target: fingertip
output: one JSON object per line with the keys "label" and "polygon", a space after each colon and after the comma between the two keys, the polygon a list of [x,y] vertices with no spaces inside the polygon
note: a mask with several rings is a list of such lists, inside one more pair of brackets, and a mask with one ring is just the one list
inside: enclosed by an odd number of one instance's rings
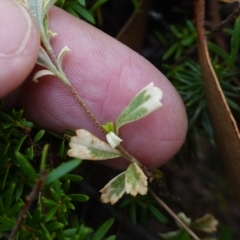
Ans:
{"label": "fingertip", "polygon": [[0,17],[0,23],[1,21],[0,30],[0,75],[0,82],[1,86],[0,91],[0,99],[15,89],[23,82],[31,71],[36,62],[38,54],[40,43],[39,33],[36,25],[31,18],[27,10],[16,1],[14,0],[1,0]]}
{"label": "fingertip", "polygon": [[[50,14],[51,24],[51,29],[59,35],[52,41],[54,49],[57,53],[66,45],[70,46],[71,52],[64,59],[64,66],[65,72],[69,79],[88,106],[98,118],[103,125],[108,121],[115,121],[121,112],[135,95],[144,87],[152,81],[163,91],[163,106],[157,111],[143,119],[125,126],[121,129],[120,136],[123,140],[123,146],[146,166],[149,168],[155,168],[162,165],[176,153],[184,142],[187,128],[187,121],[185,109],[182,101],[179,95],[170,82],[151,64],[142,57],[117,41],[89,25],[71,16],[54,7]],[[99,134],[94,125],[67,90],[64,86],[53,77],[45,77],[39,84],[29,83],[26,90],[28,98],[25,104],[25,109],[29,117],[40,126],[49,129],[53,131],[62,132],[67,129],[74,130],[81,128],[86,129],[99,136]],[[107,161],[108,166],[123,170],[127,166],[127,162],[122,159]]]}

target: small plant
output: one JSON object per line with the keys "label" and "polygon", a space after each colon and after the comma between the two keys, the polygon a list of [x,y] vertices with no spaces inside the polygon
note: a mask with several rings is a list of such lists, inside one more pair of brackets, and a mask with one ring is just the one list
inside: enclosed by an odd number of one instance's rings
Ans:
{"label": "small plant", "polygon": [[[40,77],[47,75],[54,75],[65,84],[79,104],[87,113],[89,117],[101,131],[107,134],[106,137],[109,145],[82,128],[76,132],[77,136],[71,138],[70,145],[71,149],[67,152],[69,156],[83,159],[98,160],[103,160],[121,156],[125,158],[131,163],[125,173],[122,173],[111,181],[106,187],[101,190],[103,192],[102,199],[105,202],[109,202],[114,203],[122,196],[125,191],[135,196],[138,193],[143,194],[147,194],[147,175],[151,176],[151,173],[144,169],[138,160],[131,155],[120,145],[121,139],[117,136],[121,127],[126,124],[141,119],[162,106],[160,102],[162,95],[162,91],[151,83],[140,91],[120,115],[116,123],[117,124],[109,123],[102,125],[86,105],[67,78],[62,69],[62,60],[65,54],[71,50],[66,46],[61,50],[56,58],[50,43],[50,38],[56,35],[48,29],[48,17],[47,13],[49,9],[54,3],[56,1],[38,1],[37,6],[35,1],[29,1],[27,6],[35,18],[39,28],[41,38],[44,48],[41,47],[37,63],[42,66],[43,66],[49,70],[40,70],[34,75],[33,80],[37,82]],[[112,187],[116,185],[120,186],[118,188]],[[147,171],[146,175],[143,171]]]}
{"label": "small plant", "polygon": [[[38,79],[46,75],[54,75],[62,82],[71,93],[81,107],[85,110],[89,117],[99,129],[101,131],[106,134],[106,143],[84,129],[80,129],[76,130],[76,136],[72,136],[69,144],[71,149],[67,151],[68,156],[76,158],[68,161],[53,169],[46,164],[48,154],[48,145],[43,145],[42,150],[39,171],[36,171],[29,162],[30,159],[34,159],[35,143],[23,153],[18,152],[27,136],[23,136],[17,144],[15,151],[15,158],[10,159],[16,166],[21,169],[27,179],[26,184],[30,186],[32,190],[28,196],[25,205],[21,199],[17,207],[23,210],[18,218],[13,218],[2,219],[3,228],[6,234],[12,229],[9,239],[13,239],[16,236],[20,238],[61,239],[87,239],[100,240],[113,223],[111,218],[104,223],[91,235],[92,229],[88,228],[81,220],[72,221],[72,223],[68,223],[68,215],[75,209],[72,202],[77,201],[88,201],[88,196],[77,193],[68,193],[71,179],[80,179],[75,175],[70,175],[69,172],[79,166],[82,160],[80,159],[93,160],[104,160],[119,157],[123,157],[129,161],[129,165],[127,169],[115,177],[104,187],[100,190],[102,202],[114,204],[126,193],[133,196],[144,195],[149,191],[157,202],[173,217],[180,226],[180,230],[173,233],[174,236],[184,235],[186,239],[199,239],[191,229],[197,221],[191,224],[191,221],[186,222],[184,218],[173,213],[168,207],[153,191],[148,185],[158,179],[154,172],[147,170],[137,159],[124,149],[120,143],[123,141],[119,136],[119,132],[122,126],[138,120],[150,114],[162,106],[161,100],[163,95],[162,91],[151,82],[136,95],[129,104],[122,112],[115,123],[109,122],[103,124],[98,120],[78,94],[65,74],[62,68],[62,62],[64,55],[71,51],[66,45],[56,57],[51,45],[50,39],[57,35],[48,28],[48,10],[57,0],[28,0],[22,4],[30,11],[36,21],[40,32],[42,47],[41,45],[37,64],[46,68],[37,72],[32,79],[37,83]],[[84,16],[90,20],[90,16],[81,7],[85,7],[85,1],[66,1],[66,7],[72,14]],[[149,211],[160,221],[167,223],[166,218],[151,204],[146,205],[140,201],[135,202],[144,209],[145,205]],[[7,192],[3,194],[4,204],[8,206],[2,209],[17,208],[12,206],[13,200],[9,201],[15,190],[14,185],[9,185]],[[212,216],[208,215],[204,220],[212,222],[208,232],[215,231],[218,223]],[[133,222],[137,219],[134,213],[136,210],[136,206],[132,201],[130,209]],[[65,140],[59,150],[60,155],[66,157]],[[36,135],[33,142],[37,142],[44,136],[44,131],[40,131]],[[182,47],[187,43],[181,40],[181,44],[175,49],[180,49],[178,55],[182,53]],[[29,206],[34,206],[35,210],[30,213]],[[34,202],[35,195],[38,195],[38,203]],[[5,176],[3,176],[3,183],[8,183]],[[167,235],[161,235],[167,239],[173,239]],[[65,4],[65,1],[58,1],[59,4]],[[7,212],[2,212],[4,218]],[[116,237],[112,236],[107,239],[113,239]],[[135,5],[139,2],[134,1]],[[46,195],[50,195],[49,199]]]}
{"label": "small plant", "polygon": [[[32,239],[41,239],[45,240],[54,239],[101,239],[113,223],[113,219],[109,219],[104,223],[95,231],[91,228],[86,226],[82,220],[75,211],[74,202],[83,202],[88,201],[89,197],[84,194],[69,192],[70,186],[81,181],[83,177],[73,174],[68,173],[81,164],[81,160],[69,160],[55,168],[51,167],[49,156],[49,145],[45,141],[46,134],[44,130],[40,130],[35,134],[32,133],[33,124],[22,117],[23,110],[17,111],[14,110],[9,114],[0,111],[0,164],[1,168],[0,175],[0,239]],[[69,214],[74,220],[69,222]],[[113,236],[107,239],[114,239]]]}

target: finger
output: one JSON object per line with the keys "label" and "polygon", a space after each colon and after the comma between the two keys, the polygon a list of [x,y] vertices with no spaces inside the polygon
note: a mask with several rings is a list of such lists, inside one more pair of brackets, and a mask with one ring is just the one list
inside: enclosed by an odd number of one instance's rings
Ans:
{"label": "finger", "polygon": [[[114,39],[86,23],[77,19],[54,7],[50,14],[51,24],[51,30],[59,34],[52,41],[55,50],[58,52],[66,45],[72,50],[64,59],[64,69],[67,76],[79,94],[85,101],[87,105],[103,124],[109,121],[115,121],[123,109],[140,90],[152,81],[161,88],[164,94],[162,102],[164,106],[145,118],[138,121],[122,127],[120,135],[124,140],[123,143],[127,150],[143,162],[147,167],[154,168],[164,163],[176,153],[184,141],[187,125],[186,115],[183,104],[178,94],[170,83],[158,70],[142,57]],[[75,131],[78,128],[83,128],[89,130],[97,135],[102,137],[99,132],[83,110],[79,106],[71,95],[68,90],[60,81],[53,77],[46,77],[41,79],[39,83],[29,82],[26,90],[25,109],[29,118],[40,126],[58,132],[62,132],[67,129]],[[110,165],[116,168],[121,168],[125,167],[126,162],[121,161],[110,161]]]}
{"label": "finger", "polygon": [[26,78],[32,69],[36,61],[38,55],[39,47],[39,36],[38,31],[35,25],[31,19],[28,13],[17,1],[13,0],[1,0],[0,17],[0,67],[0,99],[18,87]]}

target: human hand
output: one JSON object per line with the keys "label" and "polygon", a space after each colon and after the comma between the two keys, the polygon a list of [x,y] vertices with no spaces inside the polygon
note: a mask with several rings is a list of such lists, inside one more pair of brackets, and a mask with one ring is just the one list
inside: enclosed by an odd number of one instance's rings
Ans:
{"label": "human hand", "polygon": [[[66,44],[72,51],[64,57],[63,64],[64,70],[69,80],[95,115],[103,124],[109,121],[114,121],[136,93],[152,81],[157,86],[161,88],[164,94],[162,99],[163,107],[145,118],[121,128],[120,137],[124,140],[122,145],[148,168],[154,168],[163,164],[179,150],[184,140],[187,127],[187,120],[185,110],[181,99],[176,91],[167,79],[153,66],[139,55],[114,39],[86,23],[57,8],[52,8],[50,12],[50,29],[59,34],[52,41],[52,45],[57,54]],[[103,139],[103,137],[63,84],[54,77],[50,76],[40,78],[40,82],[25,81],[32,70],[37,58],[39,47],[39,36],[37,28],[25,10],[16,1],[8,0],[1,0],[0,17],[1,22],[0,31],[0,98],[5,96],[24,83],[20,89],[10,97],[5,98],[7,102],[14,100],[23,104],[27,118],[40,127],[63,134],[66,129],[74,131],[80,128],[86,129]],[[108,165],[122,170],[127,166],[125,161],[119,159],[109,161]]]}

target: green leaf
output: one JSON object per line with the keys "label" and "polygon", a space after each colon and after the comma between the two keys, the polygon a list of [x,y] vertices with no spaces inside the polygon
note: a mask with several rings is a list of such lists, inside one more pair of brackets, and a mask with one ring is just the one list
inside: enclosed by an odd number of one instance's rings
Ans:
{"label": "green leaf", "polygon": [[89,197],[87,195],[83,194],[68,194],[68,197],[71,198],[72,201],[83,202],[84,202],[89,200]]}
{"label": "green leaf", "polygon": [[132,4],[133,2],[134,7],[137,11],[141,11],[140,6],[140,2],[137,0],[132,0]]}
{"label": "green leaf", "polygon": [[90,12],[76,3],[74,2],[70,2],[69,5],[73,10],[74,8],[74,11],[84,18],[89,22],[92,24],[95,24],[95,20],[93,16],[92,16]]}
{"label": "green leaf", "polygon": [[28,178],[33,179],[31,180],[36,180],[37,178],[37,174],[36,172],[29,162],[21,153],[17,152],[15,154],[17,162],[18,162],[21,168]]}
{"label": "green leaf", "polygon": [[52,222],[48,224],[47,223],[46,227],[50,233],[51,232],[54,231],[60,228],[63,228],[64,226],[64,224],[59,222]]}
{"label": "green leaf", "polygon": [[105,130],[107,133],[114,132],[115,132],[115,130],[114,123],[112,122],[107,122],[106,124],[102,125]]}
{"label": "green leaf", "polygon": [[219,56],[226,62],[230,61],[229,60],[229,56],[228,53],[221,48],[217,45],[213,43],[209,42],[208,45],[209,50]]}
{"label": "green leaf", "polygon": [[166,217],[155,207],[153,205],[149,204],[148,207],[148,208],[154,217],[159,221],[163,223],[167,223],[168,221]]}
{"label": "green leaf", "polygon": [[91,240],[102,240],[102,239],[106,233],[112,225],[114,223],[114,219],[112,218],[110,218],[101,225],[94,234]]}
{"label": "green leaf", "polygon": [[108,1],[110,0],[100,0],[96,1],[92,6],[91,5],[90,12],[93,13],[102,5]]}
{"label": "green leaf", "polygon": [[10,167],[7,167],[5,171],[5,172],[2,183],[1,185],[2,185],[1,187],[2,191],[5,187],[6,182],[9,172]]}
{"label": "green leaf", "polygon": [[140,91],[132,100],[129,104],[123,111],[120,115],[116,122],[116,132],[118,135],[119,128],[124,125],[128,123],[136,121],[146,116],[157,109],[162,106],[161,102],[160,101],[162,97],[163,94],[161,90],[157,87],[155,87],[153,82],[149,84]]}
{"label": "green leaf", "polygon": [[59,157],[63,159],[65,159],[66,155],[66,150],[65,141],[64,139],[61,143],[58,153]]}
{"label": "green leaf", "polygon": [[[83,225],[79,225],[81,226],[78,226],[78,228],[73,228],[64,230],[63,233],[64,231],[64,236],[69,237],[73,237],[77,234],[81,236],[83,236],[83,238],[80,238],[85,240],[84,236],[86,236],[93,231],[92,229]],[[72,238],[70,239],[72,240]]]}
{"label": "green leaf", "polygon": [[42,210],[40,206],[38,206],[33,213],[32,221],[31,222],[33,225],[34,227],[34,225],[39,223],[41,216],[41,214]]}
{"label": "green leaf", "polygon": [[20,149],[23,143],[27,136],[25,134],[20,140],[19,139],[15,148],[15,150],[17,153]]}
{"label": "green leaf", "polygon": [[28,148],[26,148],[24,153],[28,158],[29,160],[33,160],[34,156],[34,146],[33,145]]}
{"label": "green leaf", "polygon": [[99,191],[102,193],[101,197],[101,201],[104,203],[109,203],[113,205],[114,204],[121,198],[125,191],[125,172],[122,173],[118,175],[114,178],[102,189]]}
{"label": "green leaf", "polygon": [[40,227],[43,232],[42,235],[41,239],[44,240],[52,240],[52,238],[49,232],[46,227],[45,227],[43,223],[40,223]]}
{"label": "green leaf", "polygon": [[5,205],[6,206],[4,206],[6,210],[8,210],[13,202],[14,200],[14,196],[13,194],[16,187],[16,183],[11,183],[6,192],[4,193],[6,193],[5,202],[4,200]]}
{"label": "green leaf", "polygon": [[86,5],[86,1],[84,0],[78,0],[79,4],[83,6],[84,8]]}
{"label": "green leaf", "polygon": [[13,228],[15,224],[15,220],[5,217],[1,217],[0,215],[0,232],[11,231]]}
{"label": "green leaf", "polygon": [[69,209],[74,210],[75,210],[75,206],[71,203],[70,202],[66,203],[66,205]]}
{"label": "green leaf", "polygon": [[137,205],[142,208],[145,209],[147,208],[146,204],[138,199],[137,198],[136,203]]}
{"label": "green leaf", "polygon": [[110,236],[104,240],[115,240],[117,238],[115,237],[117,236],[114,235]]}
{"label": "green leaf", "polygon": [[57,192],[52,188],[50,188],[51,196],[52,194],[53,200],[55,200],[57,203],[61,198],[61,196],[57,194]]}
{"label": "green leaf", "polygon": [[219,240],[229,240],[233,239],[233,231],[232,227],[224,225],[222,225],[219,232],[220,237]]}
{"label": "green leaf", "polygon": [[25,127],[30,128],[34,127],[34,124],[33,123],[28,121],[22,120],[21,123],[21,127]]}
{"label": "green leaf", "polygon": [[57,202],[51,199],[48,199],[44,197],[41,197],[41,200],[43,203],[47,208],[51,208],[57,204]]}
{"label": "green leaf", "polygon": [[23,206],[24,206],[24,204],[20,202],[16,203],[15,203],[13,207],[8,211],[6,215],[9,217],[15,217],[19,215],[20,211],[21,211]]}
{"label": "green leaf", "polygon": [[45,130],[40,130],[35,136],[33,140],[34,142],[35,143],[36,143],[44,136],[45,132]]}
{"label": "green leaf", "polygon": [[72,182],[79,182],[83,180],[83,178],[81,176],[72,174],[66,174],[60,178],[62,179],[60,180],[70,180]]}
{"label": "green leaf", "polygon": [[57,210],[58,212],[59,206],[57,205],[53,207],[44,215],[44,222],[47,222],[53,219],[55,214],[56,214]]}
{"label": "green leaf", "polygon": [[133,224],[136,224],[136,205],[134,201],[131,201],[130,204],[129,208],[130,218]]}
{"label": "green leaf", "polygon": [[70,148],[71,149],[67,151],[68,156],[78,158],[92,160],[105,160],[118,157],[122,155],[118,150],[114,149],[111,147],[105,142],[101,140],[89,132],[83,129],[79,129],[75,131],[77,136],[72,136],[69,144]]}
{"label": "green leaf", "polygon": [[83,237],[81,238],[84,239],[84,237],[88,235],[89,233],[93,232],[93,229],[90,228],[83,225],[81,225],[76,229],[76,233],[74,234],[77,234]]}
{"label": "green leaf", "polygon": [[3,215],[5,212],[5,208],[3,204],[2,198],[0,195],[0,215]]}
{"label": "green leaf", "polygon": [[15,199],[17,202],[20,198],[21,197],[24,185],[24,181],[22,180],[18,182],[17,185],[15,195]]}
{"label": "green leaf", "polygon": [[182,231],[181,235],[179,239],[180,240],[191,240],[191,238],[187,232],[186,231]]}
{"label": "green leaf", "polygon": [[49,146],[49,144],[45,144],[43,148],[41,156],[40,171],[43,171],[45,168],[46,163],[47,159],[48,152]]}
{"label": "green leaf", "polygon": [[4,121],[13,123],[14,121],[14,119],[9,115],[1,111],[0,112],[0,119],[4,120]]}
{"label": "green leaf", "polygon": [[52,183],[63,176],[64,175],[69,172],[76,168],[81,162],[82,161],[78,159],[74,159],[66,163],[64,163],[59,166],[55,169],[50,172],[47,176],[45,181],[45,185],[47,185]]}
{"label": "green leaf", "polygon": [[69,5],[66,9],[67,12],[78,18],[79,18],[77,13],[76,13]]}
{"label": "green leaf", "polygon": [[125,185],[126,193],[135,196],[139,193],[139,194],[143,195],[147,194],[148,187],[147,178],[140,167],[135,163],[131,163],[133,164],[130,164],[126,171],[125,176]]}
{"label": "green leaf", "polygon": [[68,181],[65,181],[62,187],[63,192],[66,194],[68,192],[70,185],[71,181],[70,180],[66,180]]}
{"label": "green leaf", "polygon": [[163,61],[168,59],[172,54],[173,56],[173,53],[177,50],[178,46],[178,43],[176,43],[172,45],[164,54],[162,58]]}

